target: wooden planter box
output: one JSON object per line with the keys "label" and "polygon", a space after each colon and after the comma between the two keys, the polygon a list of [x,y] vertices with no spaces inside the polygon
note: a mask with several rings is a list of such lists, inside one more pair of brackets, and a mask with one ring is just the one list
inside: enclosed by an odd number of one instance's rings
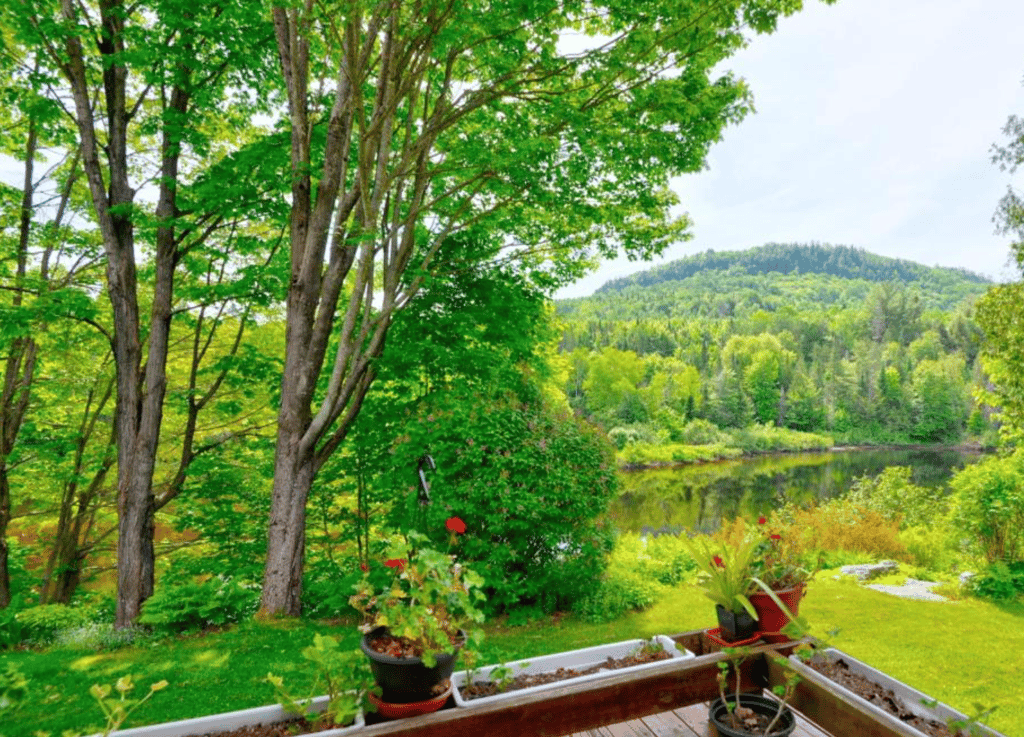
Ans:
{"label": "wooden planter box", "polygon": [[[412,737],[475,737],[492,734],[512,734],[524,737],[559,737],[710,701],[718,697],[717,663],[727,659],[718,646],[706,638],[702,630],[675,635],[672,639],[697,657],[669,659],[634,672],[611,675],[603,679],[567,685],[469,709],[456,709],[452,698],[441,712],[387,723],[377,714],[366,715],[366,726],[354,731],[353,737],[404,735]],[[920,737],[920,733],[881,720],[872,711],[856,703],[826,682],[807,678],[797,686],[792,705],[808,719],[836,737]],[[766,656],[773,654],[788,656],[797,642],[762,645],[753,649],[741,668],[745,691],[759,692],[762,688],[785,682],[783,668]]]}

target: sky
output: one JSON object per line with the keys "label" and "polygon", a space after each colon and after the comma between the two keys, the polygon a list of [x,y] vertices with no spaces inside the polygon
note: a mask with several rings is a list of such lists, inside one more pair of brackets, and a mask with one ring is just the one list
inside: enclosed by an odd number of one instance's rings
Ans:
{"label": "sky", "polygon": [[741,250],[773,242],[847,245],[928,265],[967,268],[997,280],[1011,280],[1015,273],[1008,264],[1010,238],[996,235],[992,215],[1008,184],[1024,185],[1024,174],[1010,175],[991,163],[991,145],[1006,141],[1001,131],[1010,114],[1024,115],[1024,0],[840,0],[830,7],[815,0],[806,0],[803,12],[781,20],[776,34],[754,37],[749,45],[721,66],[746,79],[754,94],[756,112],[726,131],[710,151],[707,170],[674,180],[672,185],[693,222],[691,240],[671,247],[653,262],[608,261],[593,274],[558,292],[559,297],[586,296],[609,280],[707,250]]}

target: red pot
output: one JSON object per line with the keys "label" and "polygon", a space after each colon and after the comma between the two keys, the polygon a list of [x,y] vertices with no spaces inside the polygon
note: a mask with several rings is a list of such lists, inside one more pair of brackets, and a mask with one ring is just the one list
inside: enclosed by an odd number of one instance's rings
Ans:
{"label": "red pot", "polygon": [[[755,593],[747,596],[758,615],[758,623],[762,639],[771,643],[785,642],[791,639],[788,635],[780,633],[782,629],[789,623],[790,619],[767,593]],[[799,603],[805,592],[805,584],[799,584],[791,588],[773,592],[789,609],[795,615],[799,614]]]}

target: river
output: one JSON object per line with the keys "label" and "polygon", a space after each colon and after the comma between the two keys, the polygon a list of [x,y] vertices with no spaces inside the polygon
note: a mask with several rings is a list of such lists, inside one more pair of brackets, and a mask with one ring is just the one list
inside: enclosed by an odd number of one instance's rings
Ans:
{"label": "river", "polygon": [[623,492],[612,504],[609,515],[617,528],[624,531],[677,532],[684,528],[708,531],[717,527],[721,519],[744,515],[752,517],[780,507],[786,502],[809,503],[843,495],[857,478],[867,475],[873,477],[889,466],[911,466],[914,484],[943,487],[953,472],[982,457],[979,453],[953,449],[857,449],[810,453],[789,453],[659,469],[619,472]]}

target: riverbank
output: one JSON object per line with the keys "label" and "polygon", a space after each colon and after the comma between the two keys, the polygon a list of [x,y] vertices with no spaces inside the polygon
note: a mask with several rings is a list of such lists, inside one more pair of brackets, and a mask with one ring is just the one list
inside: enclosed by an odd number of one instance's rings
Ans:
{"label": "riverbank", "polygon": [[[721,444],[701,445],[669,444],[660,445],[632,443],[617,453],[618,468],[622,471],[637,471],[669,468],[775,455],[799,453],[814,453],[872,451],[896,451],[951,452],[971,454],[983,454],[994,450],[975,440],[953,444],[898,444],[894,443],[825,445],[819,442],[809,442],[802,445],[780,444],[776,447],[760,448],[745,448],[725,446]],[[805,433],[799,434],[827,440],[831,443],[831,438]]]}

